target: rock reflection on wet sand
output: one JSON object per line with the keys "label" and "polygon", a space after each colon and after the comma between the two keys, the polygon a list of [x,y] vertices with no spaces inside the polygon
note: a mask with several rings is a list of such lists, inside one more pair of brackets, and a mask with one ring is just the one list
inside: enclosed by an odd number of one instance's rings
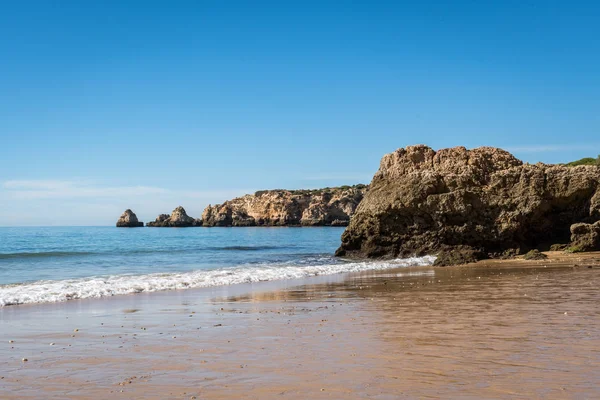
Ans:
{"label": "rock reflection on wet sand", "polygon": [[241,289],[195,290],[46,306],[8,307],[0,311],[3,343],[0,347],[0,398],[254,398],[376,398],[600,398],[600,257],[594,254],[571,268],[553,268],[552,261],[528,263],[491,263],[469,268],[414,268],[302,281],[302,285],[264,291],[257,285]]}

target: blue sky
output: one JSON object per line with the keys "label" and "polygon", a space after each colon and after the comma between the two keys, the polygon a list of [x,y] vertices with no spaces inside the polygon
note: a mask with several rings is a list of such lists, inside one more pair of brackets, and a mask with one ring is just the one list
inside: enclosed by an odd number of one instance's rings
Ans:
{"label": "blue sky", "polygon": [[506,148],[525,161],[560,162],[600,154],[600,6],[597,2],[519,1],[483,2],[457,0],[452,2],[326,1],[96,1],[34,1],[2,2],[0,14],[0,225],[111,225],[125,208],[132,207],[144,221],[182,204],[192,216],[199,216],[205,205],[258,189],[319,187],[370,181],[382,155],[409,144],[426,143],[434,148],[489,145]]}

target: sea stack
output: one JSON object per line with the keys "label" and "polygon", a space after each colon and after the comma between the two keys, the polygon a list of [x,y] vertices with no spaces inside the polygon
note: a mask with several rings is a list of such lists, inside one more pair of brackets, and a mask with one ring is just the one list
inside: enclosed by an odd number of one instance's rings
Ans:
{"label": "sea stack", "polygon": [[149,222],[145,226],[152,227],[185,227],[202,226],[202,220],[191,218],[193,217],[188,216],[184,208],[178,205],[172,212],[170,216],[166,214],[162,214],[157,217],[155,221]]}
{"label": "sea stack", "polygon": [[488,257],[499,258],[523,254],[532,249],[547,250],[553,245],[562,244],[564,248],[576,246],[576,250],[598,249],[600,210],[600,166],[535,165],[525,164],[506,151],[497,148],[485,147],[469,150],[462,146],[436,151],[422,144],[399,149],[384,156],[366,194],[342,237],[342,243],[336,255],[354,258],[388,258],[438,254],[437,265],[461,264]]}
{"label": "sea stack", "polygon": [[144,226],[143,222],[138,221],[138,219],[136,215],[132,210],[128,209],[120,216],[116,224],[116,227],[142,227]]}

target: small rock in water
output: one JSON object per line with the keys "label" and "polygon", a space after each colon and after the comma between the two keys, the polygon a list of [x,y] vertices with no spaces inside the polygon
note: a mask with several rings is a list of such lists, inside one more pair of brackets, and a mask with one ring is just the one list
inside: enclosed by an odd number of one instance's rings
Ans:
{"label": "small rock in water", "polygon": [[14,343],[14,340],[9,340],[9,343]]}
{"label": "small rock in water", "polygon": [[22,361],[22,362],[26,362],[29,360],[27,358],[23,358]]}

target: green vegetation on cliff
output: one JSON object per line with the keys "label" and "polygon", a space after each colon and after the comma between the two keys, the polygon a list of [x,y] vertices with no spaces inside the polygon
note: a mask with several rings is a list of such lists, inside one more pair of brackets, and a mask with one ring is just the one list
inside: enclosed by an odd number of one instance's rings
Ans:
{"label": "green vegetation on cliff", "polygon": [[592,165],[600,165],[600,154],[597,158],[587,157],[582,159],[567,163],[566,165],[569,166]]}
{"label": "green vegetation on cliff", "polygon": [[338,187],[328,187],[317,189],[299,189],[293,190],[279,189],[261,190],[255,192],[255,196],[262,196],[262,195],[274,192],[288,192],[293,195],[320,195],[324,193],[330,193],[334,191],[347,190],[353,189],[360,190],[366,189],[367,185],[363,184],[357,184],[352,186],[346,185]]}

